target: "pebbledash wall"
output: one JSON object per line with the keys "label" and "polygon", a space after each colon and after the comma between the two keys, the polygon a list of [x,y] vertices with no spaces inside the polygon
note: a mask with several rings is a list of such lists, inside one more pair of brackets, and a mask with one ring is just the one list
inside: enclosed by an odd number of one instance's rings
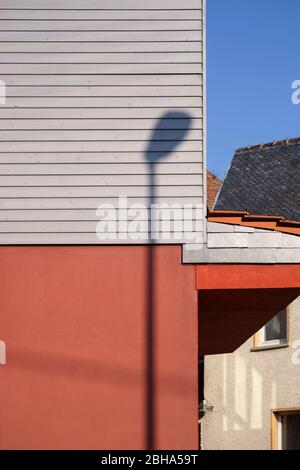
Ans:
{"label": "pebbledash wall", "polygon": [[271,450],[270,433],[271,425],[270,420],[271,410],[299,408],[300,400],[299,348],[293,348],[294,343],[299,341],[300,335],[300,297],[288,307],[289,325],[289,347],[281,349],[272,349],[263,351],[251,352],[253,345],[253,338],[249,339],[245,344],[232,354],[206,357],[205,388],[206,401],[208,406],[214,406],[213,413],[208,412],[202,420],[202,439],[203,449],[210,450]]}
{"label": "pebbledash wall", "polygon": [[[118,196],[127,196],[129,203],[202,204],[205,197],[204,116],[204,3],[199,0],[59,0],[0,0],[0,78],[6,82],[7,102],[0,109],[0,283],[0,339],[6,344],[6,364],[0,365],[0,449],[7,449],[101,449],[133,448],[194,449],[198,448],[197,383],[197,297],[194,267],[181,264],[183,238],[156,240],[157,245],[176,242],[177,246],[146,246],[150,238],[103,240],[96,237],[97,207],[102,204],[118,205]],[[152,347],[152,376],[149,380],[149,342]],[[151,312],[153,333],[149,338],[149,316]],[[149,415],[149,396],[152,396],[152,416]],[[196,233],[204,234],[201,222]]]}

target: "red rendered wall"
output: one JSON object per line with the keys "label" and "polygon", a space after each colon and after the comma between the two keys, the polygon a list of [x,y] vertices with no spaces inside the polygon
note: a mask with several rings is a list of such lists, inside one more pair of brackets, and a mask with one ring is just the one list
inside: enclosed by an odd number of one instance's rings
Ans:
{"label": "red rendered wall", "polygon": [[[130,449],[147,448],[147,415],[146,348],[146,322],[148,278],[148,247],[0,247],[0,339],[5,341],[7,346],[7,365],[0,365],[0,449]],[[154,249],[155,320],[154,343],[155,389],[154,444],[157,449],[196,449],[198,441],[197,422],[197,293],[195,289],[195,267],[180,265],[180,247],[158,247]]]}

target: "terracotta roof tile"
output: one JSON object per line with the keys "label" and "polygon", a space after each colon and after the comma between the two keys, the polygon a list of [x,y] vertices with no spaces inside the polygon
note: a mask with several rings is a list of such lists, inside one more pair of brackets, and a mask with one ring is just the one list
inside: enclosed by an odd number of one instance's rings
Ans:
{"label": "terracotta roof tile", "polygon": [[296,235],[300,235],[300,221],[293,221],[289,220],[276,216],[271,216],[251,215],[247,212],[243,211],[223,211],[215,210],[208,213],[208,219],[210,222],[225,223],[223,224],[237,225],[270,230],[291,234]]}

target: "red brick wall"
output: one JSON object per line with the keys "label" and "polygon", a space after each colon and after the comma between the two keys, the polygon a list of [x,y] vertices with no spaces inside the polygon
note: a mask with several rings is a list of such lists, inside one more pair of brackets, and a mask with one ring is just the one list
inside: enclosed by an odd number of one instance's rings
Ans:
{"label": "red brick wall", "polygon": [[209,210],[211,210],[219,190],[222,184],[222,181],[216,177],[213,173],[208,171],[207,174],[207,203]]}

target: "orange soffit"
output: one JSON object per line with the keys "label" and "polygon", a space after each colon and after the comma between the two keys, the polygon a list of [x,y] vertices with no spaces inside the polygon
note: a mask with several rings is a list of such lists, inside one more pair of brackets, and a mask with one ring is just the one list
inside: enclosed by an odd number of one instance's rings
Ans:
{"label": "orange soffit", "polygon": [[233,225],[237,225],[256,228],[270,230],[296,235],[300,235],[300,221],[292,221],[282,218],[283,217],[271,216],[251,215],[247,212],[233,211],[210,211],[208,214],[208,221],[213,222]]}

